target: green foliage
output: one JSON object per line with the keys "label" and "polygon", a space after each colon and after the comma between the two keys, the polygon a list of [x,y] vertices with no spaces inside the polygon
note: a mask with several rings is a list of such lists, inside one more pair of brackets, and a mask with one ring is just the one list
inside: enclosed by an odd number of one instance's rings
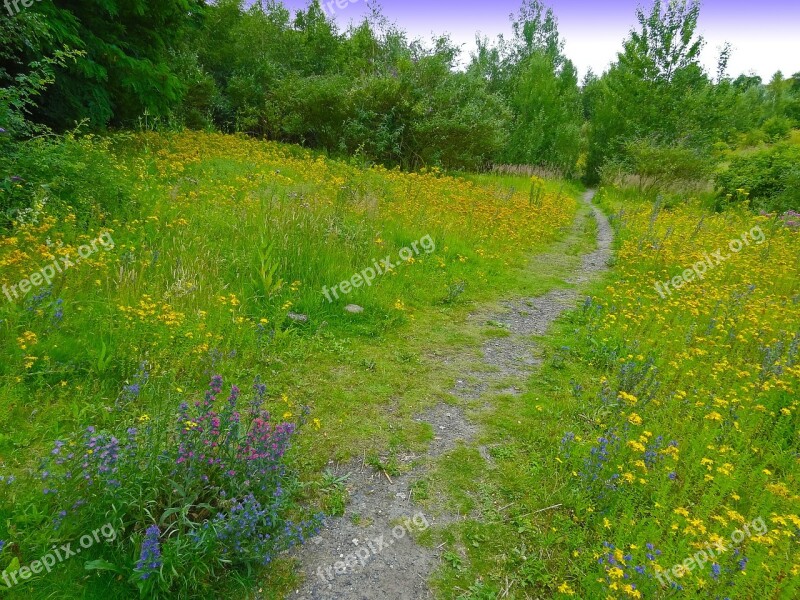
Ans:
{"label": "green foliage", "polygon": [[717,175],[716,184],[719,191],[718,205],[723,206],[731,202],[749,196],[754,208],[770,211],[800,210],[800,146],[784,143],[766,149],[735,158],[727,170]]}
{"label": "green foliage", "polygon": [[512,109],[512,117],[509,139],[499,158],[505,163],[548,166],[570,176],[575,173],[581,146],[582,107],[575,66],[563,54],[563,47],[554,13],[539,0],[526,0],[512,23],[513,35],[509,42],[501,36],[493,47],[486,40],[478,40],[478,51],[473,57],[468,71],[490,82],[489,89],[500,93]]}
{"label": "green foliage", "polygon": [[711,173],[713,165],[710,159],[694,149],[678,145],[668,146],[662,146],[650,140],[632,140],[625,145],[627,160],[622,170],[627,170],[637,178],[639,190],[645,192],[661,189],[669,189],[679,185],[690,185],[707,180]]}
{"label": "green foliage", "polygon": [[50,54],[53,47],[67,46],[82,51],[82,56],[75,64],[57,71],[55,84],[47,93],[37,112],[38,117],[60,129],[71,127],[75,122],[88,119],[93,127],[101,128],[108,124],[131,124],[146,110],[153,115],[166,117],[182,98],[185,90],[170,63],[170,50],[177,47],[203,9],[203,0],[137,0],[121,3],[110,0],[88,0],[62,8],[48,2],[37,4],[31,9],[41,13],[47,23],[52,40],[38,51]]}
{"label": "green foliage", "polygon": [[710,91],[710,82],[699,65],[698,58],[703,42],[696,34],[699,3],[685,0],[673,0],[666,4],[656,1],[648,14],[641,8],[636,12],[640,29],[631,33],[618,60],[598,82],[590,81],[592,101],[586,110],[593,116],[589,131],[589,154],[587,162],[587,180],[596,182],[603,164],[610,160],[630,163],[629,151],[636,140],[647,138],[660,147],[681,146],[705,151],[719,137],[707,115],[709,105],[717,98]]}
{"label": "green foliage", "polygon": [[770,142],[777,142],[788,138],[791,130],[791,121],[787,117],[775,116],[770,118],[763,124],[762,129]]}
{"label": "green foliage", "polygon": [[[36,107],[42,94],[55,82],[54,70],[59,67],[63,67],[82,56],[81,52],[67,49],[63,50],[56,49],[52,54],[35,60],[24,66],[18,65],[16,74],[12,74],[0,64],[0,80],[6,84],[0,90],[0,127],[2,135],[0,139],[0,150],[7,152],[17,139],[36,134],[48,133],[48,129],[30,119],[30,114]],[[27,21],[22,20],[19,27],[10,27],[5,23],[0,30],[13,44],[15,37],[37,36],[37,25],[27,26]],[[13,59],[13,55],[8,49],[0,54],[0,59]]]}

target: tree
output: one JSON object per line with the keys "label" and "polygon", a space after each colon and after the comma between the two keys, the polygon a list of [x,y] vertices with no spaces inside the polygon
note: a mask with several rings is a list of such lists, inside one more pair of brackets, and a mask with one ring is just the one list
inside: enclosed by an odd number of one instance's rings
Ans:
{"label": "tree", "polygon": [[567,173],[573,173],[580,150],[580,133],[582,122],[582,108],[575,67],[563,54],[564,46],[553,11],[538,0],[524,0],[519,12],[511,15],[513,36],[508,41],[501,36],[493,46],[486,39],[478,39],[478,50],[473,55],[468,71],[488,82],[489,90],[500,93],[512,109],[513,116],[509,141],[501,157],[504,162],[531,164],[541,164],[556,167]]}
{"label": "tree", "polygon": [[31,10],[41,14],[49,29],[48,41],[35,51],[45,55],[65,46],[84,53],[74,64],[56,70],[54,84],[46,93],[37,110],[37,117],[58,128],[70,127],[78,120],[87,119],[96,127],[102,127],[109,123],[130,123],[147,111],[154,115],[167,115],[180,101],[184,87],[170,66],[171,51],[184,34],[196,24],[205,6],[204,0],[133,0],[121,3],[113,0],[84,0],[80,2],[64,2],[63,7],[48,2],[35,5]]}
{"label": "tree", "polygon": [[712,99],[708,92],[712,84],[697,60],[704,41],[696,34],[699,4],[696,0],[656,0],[649,12],[637,9],[638,29],[631,31],[616,62],[598,83],[589,88],[593,96],[588,108],[592,115],[589,131],[589,155],[587,161],[587,180],[596,182],[603,164],[610,159],[634,168],[628,152],[630,141],[647,138],[648,143],[664,148],[679,146],[695,149],[709,147],[716,137],[716,125],[708,122],[707,110]]}

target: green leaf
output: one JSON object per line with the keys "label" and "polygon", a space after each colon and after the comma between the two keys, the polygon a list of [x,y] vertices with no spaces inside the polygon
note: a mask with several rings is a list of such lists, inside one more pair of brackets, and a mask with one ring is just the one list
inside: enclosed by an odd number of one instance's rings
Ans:
{"label": "green leaf", "polygon": [[84,566],[85,570],[90,571],[111,571],[117,573],[121,573],[124,571],[120,567],[110,562],[100,559],[96,559],[98,560],[87,561]]}

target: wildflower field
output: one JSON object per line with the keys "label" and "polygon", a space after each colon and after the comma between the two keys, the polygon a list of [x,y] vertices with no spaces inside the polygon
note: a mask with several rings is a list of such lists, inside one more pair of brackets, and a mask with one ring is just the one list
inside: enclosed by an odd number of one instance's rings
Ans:
{"label": "wildflower field", "polygon": [[581,4],[528,0],[484,3],[330,0],[2,0],[0,27],[0,600],[284,600],[799,599],[800,593],[800,240],[800,3],[681,0]]}
{"label": "wildflower field", "polygon": [[[597,196],[617,231],[615,264],[608,276],[593,288],[585,303],[560,320],[553,335],[541,341],[547,346],[545,365],[530,381],[526,395],[499,403],[486,421],[487,439],[496,442],[497,471],[482,474],[471,488],[484,518],[469,520],[435,541],[450,549],[439,575],[441,589],[469,589],[462,598],[522,597],[639,598],[796,598],[800,592],[800,503],[798,417],[800,386],[800,231],[790,215],[758,215],[742,208],[713,214],[692,198],[675,205],[644,200],[635,193],[605,188]],[[670,294],[659,294],[656,284],[679,275],[720,248],[727,259]],[[762,231],[763,243],[750,242],[734,254],[743,233]],[[474,466],[482,464],[478,454],[461,455]],[[453,478],[463,464],[444,471]]]}
{"label": "wildflower field", "polygon": [[[281,552],[303,542],[341,502],[339,488],[327,486],[322,471],[329,459],[425,443],[429,432],[410,425],[413,405],[398,411],[398,425],[386,428],[382,408],[401,392],[428,403],[426,381],[412,382],[419,362],[407,339],[430,336],[430,324],[465,314],[471,301],[490,299],[517,286],[528,255],[556,239],[575,216],[574,188],[536,179],[452,178],[434,170],[411,174],[332,161],[297,148],[232,136],[186,132],[178,134],[147,133],[65,139],[55,150],[35,139],[12,187],[3,190],[5,206],[23,205],[21,198],[34,197],[33,207],[11,211],[0,241],[0,346],[3,358],[0,368],[0,566],[17,579],[0,587],[0,595],[35,597],[206,597],[247,592],[259,576],[279,581],[267,592],[278,597],[294,576]],[[60,554],[54,572],[33,561],[71,542],[73,552],[84,535],[106,525],[113,527],[115,542],[94,545],[81,556]],[[395,263],[378,279],[328,303],[323,291],[387,257]],[[428,235],[436,249],[408,255],[399,251]],[[38,172],[64,170],[53,186],[33,186]],[[346,305],[358,305],[364,312],[347,312]]]}
{"label": "wildflower field", "polygon": [[[560,443],[559,459],[587,503],[575,507],[595,534],[585,553],[596,561],[581,588],[626,597],[653,597],[662,587],[689,596],[794,598],[798,593],[800,522],[798,511],[798,407],[800,399],[800,231],[780,215],[757,216],[744,209],[709,215],[691,198],[678,206],[622,201],[611,190],[602,197],[618,225],[621,239],[617,267],[609,285],[592,296],[574,317],[581,330],[580,353],[604,375],[590,386],[573,388],[577,400],[591,401],[586,420],[566,432]],[[664,298],[652,283],[672,278],[707,257],[709,270]],[[750,231],[762,243],[740,241]]]}
{"label": "wildflower field", "polygon": [[[595,234],[574,185],[532,178],[411,173],[333,161],[297,148],[232,136],[143,133],[67,140],[57,151],[85,156],[69,177],[96,178],[96,186],[30,189],[38,163],[25,164],[6,204],[23,194],[37,198],[31,209],[13,212],[0,243],[1,284],[10,297],[0,298],[0,409],[0,563],[6,574],[0,593],[9,597],[287,597],[300,582],[292,554],[330,518],[344,515],[348,489],[328,468],[355,458],[389,478],[406,470],[399,456],[425,451],[435,432],[414,416],[445,399],[463,364],[435,362],[430,357],[466,352],[497,332],[467,322],[476,305],[515,295],[536,296],[565,284],[557,259],[531,270],[529,259],[561,248],[567,262],[593,246]],[[448,453],[413,486],[414,504],[431,516],[447,510],[463,518],[418,534],[417,542],[443,552],[432,582],[441,598],[528,598],[795,597],[800,579],[797,410],[800,373],[800,235],[793,214],[758,214],[742,206],[715,213],[696,199],[654,202],[633,193],[603,187],[596,198],[617,232],[613,266],[540,342],[545,360],[520,395],[501,395],[476,413],[492,465],[471,441]],[[340,286],[371,266],[380,272],[369,285]],[[338,299],[325,292],[339,284]]]}

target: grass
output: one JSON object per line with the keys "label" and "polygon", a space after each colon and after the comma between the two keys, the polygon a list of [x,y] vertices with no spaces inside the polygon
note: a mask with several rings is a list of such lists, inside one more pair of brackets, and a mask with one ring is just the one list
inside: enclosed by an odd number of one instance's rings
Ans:
{"label": "grass", "polygon": [[[52,507],[35,478],[39,457],[48,453],[54,441],[91,424],[103,429],[145,419],[161,422],[183,401],[193,400],[213,373],[245,386],[259,375],[269,390],[265,408],[291,422],[303,405],[311,407],[308,423],[289,458],[301,478],[297,501],[338,515],[347,501],[341,484],[324,473],[329,462],[367,456],[374,467],[394,474],[399,452],[424,450],[433,433],[412,417],[441,400],[459,365],[436,371],[426,359],[431,352],[459,346],[476,334],[456,328],[474,303],[495,299],[512,289],[535,289],[540,283],[526,271],[527,254],[547,248],[573,220],[575,201],[547,190],[532,205],[526,179],[505,179],[498,185],[451,178],[436,172],[408,175],[379,168],[362,170],[289,147],[220,135],[186,134],[122,136],[104,141],[97,157],[115,168],[121,189],[137,200],[125,215],[96,205],[93,215],[49,214],[47,207],[3,236],[1,248],[2,283],[13,285],[58,255],[75,254],[77,246],[107,231],[115,247],[95,254],[54,282],[19,301],[0,304],[0,347],[7,358],[0,367],[0,406],[6,418],[0,441],[3,473],[17,478],[0,510],[0,539],[12,542],[2,558],[26,564],[46,547]],[[125,579],[97,571],[84,575],[80,560],[49,576],[34,577],[21,592],[34,598],[62,592],[93,597],[129,597]],[[428,235],[436,243],[436,252],[415,254],[375,282],[329,304],[322,291]],[[292,589],[292,568],[278,563],[266,574],[235,572],[232,580],[204,579],[205,589],[257,589],[257,578],[267,577],[272,589]],[[79,531],[103,517],[88,510],[70,516],[70,531]],[[129,562],[147,523],[126,523]],[[343,309],[350,302],[365,308],[353,315]],[[138,382],[135,394],[122,392]],[[131,562],[118,566],[130,574]]]}
{"label": "grass", "polygon": [[[105,230],[114,235],[115,249],[97,253],[56,281],[48,295],[0,305],[0,407],[7,423],[0,433],[0,474],[17,478],[0,505],[0,539],[13,541],[0,555],[3,568],[16,556],[22,565],[43,553],[51,528],[48,500],[42,498],[36,468],[55,440],[92,423],[101,427],[142,418],[162,421],[217,373],[246,385],[258,374],[268,385],[267,409],[291,422],[305,404],[312,412],[289,457],[299,477],[296,505],[342,515],[348,499],[344,481],[329,472],[330,463],[357,458],[393,477],[401,470],[400,454],[424,453],[434,433],[414,416],[442,402],[456,403],[447,390],[479,364],[482,342],[511,335],[500,323],[467,321],[468,313],[506,298],[535,296],[570,285],[564,281],[593,247],[597,228],[574,185],[493,175],[406,174],[380,169],[363,170],[285,146],[219,135],[188,133],[111,138],[107,159],[136,203],[130,215],[98,208],[89,220],[42,214],[0,238],[0,283],[11,284]],[[617,234],[613,269],[588,291],[590,301],[563,316],[539,343],[543,364],[525,383],[523,395],[501,394],[506,382],[461,407],[482,426],[479,438],[444,455],[412,484],[412,499],[429,515],[449,511],[465,519],[420,533],[419,542],[444,554],[433,581],[440,598],[629,597],[792,597],[799,592],[797,428],[800,234],[778,222],[737,210],[712,215],[693,199],[658,208],[634,194],[605,189],[595,199],[611,217]],[[131,597],[126,577],[85,571],[80,560],[26,583],[13,597]],[[265,570],[231,569],[224,578],[200,577],[207,593],[225,597],[281,598],[297,587],[294,563],[282,557]],[[763,229],[766,242],[745,249],[670,297],[662,299],[653,287],[755,227]],[[367,287],[329,304],[321,292],[429,234],[437,250],[419,254]],[[655,576],[760,517],[768,530],[749,536],[702,569],[693,568],[663,587]],[[142,523],[131,523],[126,576],[137,557]],[[105,515],[75,514],[73,530],[95,525]],[[133,398],[117,402],[143,370],[149,374]],[[350,302],[365,308],[360,314],[344,311]]]}
{"label": "grass", "polygon": [[[463,468],[477,475],[451,489],[447,483],[439,484],[455,505],[470,510],[467,520],[433,534],[451,559],[443,561],[435,580],[440,598],[629,597],[792,597],[797,594],[798,554],[797,438],[798,340],[800,333],[800,285],[793,267],[800,257],[800,234],[773,221],[738,211],[712,216],[695,201],[654,213],[651,203],[606,189],[596,199],[613,216],[617,232],[617,263],[613,271],[591,289],[591,303],[562,317],[550,335],[540,341],[546,359],[521,396],[496,397],[483,417],[484,435],[477,443],[492,444],[493,468],[465,449],[441,462],[435,481],[450,482]],[[766,245],[747,249],[673,297],[662,301],[652,286],[757,225],[766,232]],[[717,553],[702,567],[671,570],[716,541],[727,541],[727,552]],[[752,534],[737,538],[748,525]]]}

